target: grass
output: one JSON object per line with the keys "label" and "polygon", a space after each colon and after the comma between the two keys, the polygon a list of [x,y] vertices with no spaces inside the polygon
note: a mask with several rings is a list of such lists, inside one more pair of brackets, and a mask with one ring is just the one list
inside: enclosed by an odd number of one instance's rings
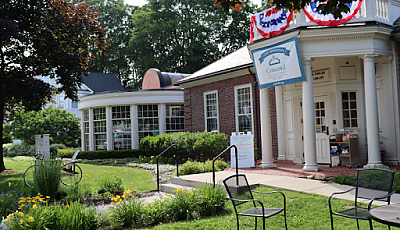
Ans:
{"label": "grass", "polygon": [[[267,192],[277,190],[284,192],[287,204],[287,219],[288,229],[317,229],[321,230],[330,229],[330,220],[328,204],[328,197],[312,194],[297,192],[274,188],[259,187],[254,190]],[[200,230],[217,229],[236,229],[236,217],[230,200],[227,204],[227,210],[225,214],[216,217],[206,218],[201,218],[200,220],[186,221],[164,224],[153,227],[152,230],[156,230],[160,229],[167,230],[177,229],[182,230],[196,229]],[[357,229],[356,220],[334,216],[334,223],[335,229]],[[279,214],[266,220],[266,229],[284,229],[284,220],[283,215]],[[274,199],[274,197],[260,194],[254,194],[255,198],[272,207],[279,207],[280,203],[279,199]],[[240,229],[254,229],[254,218],[244,217],[239,217],[240,225]],[[352,205],[354,202],[336,199],[334,204],[334,208],[341,209]],[[387,226],[373,221],[374,229],[388,229]],[[368,221],[359,221],[360,225],[360,229],[369,229],[369,225]],[[258,229],[262,229],[262,220],[258,219]],[[250,206],[246,206],[243,210],[250,208]]]}
{"label": "grass", "polygon": [[[101,166],[85,164],[79,164],[82,170],[85,175],[89,174],[91,176],[85,176],[86,178],[79,183],[83,186],[91,186],[97,189],[99,184],[99,181],[105,178],[110,177],[117,176],[123,180],[123,186],[127,189],[134,189],[139,192],[146,192],[156,190],[157,187],[155,182],[152,179],[152,173],[143,169],[123,167]],[[31,161],[14,161],[9,158],[5,157],[4,159],[6,168],[19,171],[18,173],[6,175],[4,174],[0,174],[0,193],[8,191],[18,187],[21,185],[24,185],[23,176],[25,170],[35,162]],[[9,188],[9,182],[12,185]]]}

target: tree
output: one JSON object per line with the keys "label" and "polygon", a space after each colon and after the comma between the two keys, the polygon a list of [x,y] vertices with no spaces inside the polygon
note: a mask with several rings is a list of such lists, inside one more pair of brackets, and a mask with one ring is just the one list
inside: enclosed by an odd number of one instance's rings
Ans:
{"label": "tree", "polygon": [[[82,81],[82,74],[86,72],[92,58],[89,48],[89,42],[93,40],[99,50],[104,50],[108,44],[105,32],[95,20],[99,15],[91,11],[87,4],[81,2],[69,3],[65,0],[2,0],[0,4],[0,27],[2,31],[0,35],[0,106],[3,110],[0,116],[0,120],[3,121],[6,110],[12,110],[17,107],[27,110],[39,110],[46,101],[51,99],[52,93],[64,91],[67,96],[72,99],[77,99],[76,92]],[[41,75],[56,79],[60,86],[59,88],[51,88],[49,84],[35,78]],[[0,172],[4,171],[5,167],[3,159],[2,138],[0,138]],[[0,126],[0,133],[2,133],[2,126]]]}
{"label": "tree", "polygon": [[[327,3],[318,5],[318,10],[321,10],[323,14],[331,13],[337,18],[341,18],[341,12],[347,12],[351,9],[346,5],[350,3],[354,0],[331,0],[327,1],[320,1]],[[297,12],[304,8],[308,4],[313,0],[267,0],[273,6],[277,6],[277,10],[283,7],[287,9],[293,9]],[[230,9],[239,11],[243,7],[243,3],[249,0],[215,0],[214,4],[218,7],[222,7],[227,13]]]}
{"label": "tree", "polygon": [[133,26],[131,12],[134,8],[133,6],[125,5],[123,0],[85,0],[91,7],[92,11],[98,11],[99,17],[97,20],[102,27],[107,31],[107,39],[111,42],[110,46],[106,48],[107,54],[106,56],[104,52],[99,51],[92,47],[91,51],[95,54],[95,58],[93,61],[93,65],[89,67],[89,71],[94,72],[100,72],[115,73],[118,77],[124,87],[126,87],[133,74],[132,65],[129,54],[129,40]]}
{"label": "tree", "polygon": [[192,73],[244,45],[248,42],[250,24],[246,23],[248,16],[256,12],[256,7],[248,2],[241,12],[234,12],[224,13],[221,9],[214,7],[213,3],[208,0],[200,0],[196,1],[188,0],[149,0],[148,4],[135,11],[133,15],[133,21],[134,27],[130,43],[133,57],[134,67],[138,76],[143,76],[147,69],[156,67],[163,71],[169,72]]}
{"label": "tree", "polygon": [[11,123],[11,129],[14,137],[23,141],[29,144],[35,144],[35,134],[50,134],[50,143],[68,144],[72,142],[76,142],[80,137],[80,128],[79,123],[80,119],[75,114],[67,112],[51,105],[39,111],[30,111],[20,110],[16,111],[10,119]]}

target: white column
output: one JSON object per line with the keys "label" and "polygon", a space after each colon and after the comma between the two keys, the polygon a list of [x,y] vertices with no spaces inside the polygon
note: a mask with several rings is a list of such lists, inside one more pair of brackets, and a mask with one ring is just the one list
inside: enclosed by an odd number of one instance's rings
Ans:
{"label": "white column", "polygon": [[374,58],[375,54],[368,54],[363,56],[364,62],[364,87],[365,95],[366,117],[367,136],[368,152],[368,160],[367,165],[363,166],[366,167],[383,166],[381,159],[380,150],[379,122],[378,112],[377,95],[375,72]]}
{"label": "white column", "polygon": [[131,105],[131,137],[132,149],[137,149],[139,148],[138,143],[139,145],[138,125],[138,119],[137,106],[138,105],[135,104]]}
{"label": "white column", "polygon": [[286,151],[285,144],[284,125],[283,105],[282,98],[282,86],[278,86],[276,87],[275,87],[276,107],[277,127],[278,147],[278,160],[286,160],[286,156],[285,149]]}
{"label": "white column", "polygon": [[93,108],[89,108],[88,111],[89,109],[89,151],[94,151],[95,149],[94,131],[93,116]]}
{"label": "white column", "polygon": [[261,141],[262,157],[262,161],[260,167],[263,168],[273,168],[277,166],[273,163],[273,161],[272,140],[271,127],[271,119],[270,106],[269,93],[269,89],[261,89],[260,92],[260,106],[261,128]]}
{"label": "white column", "polygon": [[320,169],[317,163],[316,148],[316,139],[315,118],[314,109],[313,86],[312,81],[311,58],[303,59],[303,65],[306,77],[306,81],[303,81],[302,85],[303,107],[303,120],[304,140],[304,144],[305,164],[302,170],[305,171],[319,171]]}
{"label": "white column", "polygon": [[107,150],[112,150],[114,149],[113,142],[113,133],[112,116],[112,111],[111,106],[107,106],[106,109],[106,126],[107,144]]}
{"label": "white column", "polygon": [[82,151],[86,151],[85,150],[87,151],[87,149],[85,149],[85,129],[84,114],[84,110],[80,110],[81,114],[81,147]]}
{"label": "white column", "polygon": [[159,134],[165,134],[166,132],[166,108],[165,104],[158,104],[158,110],[159,126]]}

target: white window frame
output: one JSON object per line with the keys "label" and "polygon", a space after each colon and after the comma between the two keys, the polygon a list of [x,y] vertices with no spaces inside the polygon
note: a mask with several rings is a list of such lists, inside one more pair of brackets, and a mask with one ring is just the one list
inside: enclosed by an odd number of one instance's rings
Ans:
{"label": "white window frame", "polygon": [[216,118],[217,122],[217,130],[215,130],[219,133],[220,132],[219,127],[219,113],[218,96],[218,90],[214,90],[212,91],[208,91],[203,93],[204,107],[204,115],[205,131],[207,131],[207,120],[209,117],[208,118],[207,115],[207,96],[213,94],[215,94],[216,98],[216,108],[217,116],[215,117],[210,117],[211,118]]}
{"label": "white window frame", "polygon": [[253,103],[253,99],[252,94],[253,96],[252,88],[252,84],[250,83],[248,84],[234,86],[235,107],[235,116],[236,128],[236,132],[239,132],[239,112],[238,91],[239,89],[248,88],[250,89],[250,95],[251,119],[251,133],[254,134],[253,132],[254,130],[254,116],[253,112],[254,108]]}
{"label": "white window frame", "polygon": [[[360,107],[359,100],[359,96],[357,91],[355,90],[342,90],[340,96],[341,106],[342,110],[341,113],[343,128],[348,129],[357,129],[360,125],[360,120],[359,105]],[[343,103],[343,98],[342,94],[346,92],[349,96],[348,102],[350,102],[354,100],[350,100],[350,93],[355,93],[356,97],[356,101],[355,99],[356,105],[356,109],[351,109],[349,104],[349,109],[345,109],[344,110]],[[345,119],[343,114],[345,110],[347,110],[349,113],[350,126],[349,127],[345,127]],[[351,113],[352,110],[355,110],[357,114],[357,116],[356,118],[352,118]],[[354,119],[357,121],[357,126],[352,126],[351,124],[351,120]]]}

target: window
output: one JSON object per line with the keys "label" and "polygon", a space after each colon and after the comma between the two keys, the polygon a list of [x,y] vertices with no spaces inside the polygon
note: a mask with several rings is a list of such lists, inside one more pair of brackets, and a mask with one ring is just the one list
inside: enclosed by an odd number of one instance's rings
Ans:
{"label": "window", "polygon": [[235,91],[236,111],[236,124],[237,122],[236,129],[237,131],[246,133],[248,132],[252,132],[252,108],[251,87],[248,85],[244,86],[241,86],[235,87]]}
{"label": "window", "polygon": [[95,150],[98,150],[107,149],[107,141],[106,122],[106,109],[107,108],[103,107],[101,108],[97,108],[93,109],[93,125],[94,129],[95,145]]}
{"label": "window", "polygon": [[154,136],[159,134],[159,130],[158,111],[158,105],[138,105],[138,128],[139,140],[146,136]]}
{"label": "window", "polygon": [[167,103],[166,108],[166,131],[167,133],[184,131],[184,106],[183,104],[177,105],[168,105]]}
{"label": "window", "polygon": [[90,146],[89,141],[90,136],[89,125],[89,111],[87,110],[83,110],[83,114],[84,136],[85,150],[88,151],[89,151]]}
{"label": "window", "polygon": [[218,99],[217,91],[213,91],[211,92],[205,92],[204,95],[204,99],[205,123],[205,127],[207,132],[219,132],[218,117],[218,102],[217,97]]}
{"label": "window", "polygon": [[71,104],[71,108],[78,108],[78,102],[73,100],[72,100]]}
{"label": "window", "polygon": [[323,101],[319,101],[321,102],[315,102],[314,105],[315,112],[316,128],[316,132],[319,133],[326,133],[326,123],[325,106],[325,102]]}
{"label": "window", "polygon": [[342,92],[342,99],[343,119],[343,125],[345,128],[352,127],[358,127],[357,114],[357,105],[356,92]]}
{"label": "window", "polygon": [[131,149],[132,145],[131,140],[131,127],[130,110],[130,106],[119,106],[115,107],[112,107],[112,121],[113,127],[114,145],[114,149]]}

